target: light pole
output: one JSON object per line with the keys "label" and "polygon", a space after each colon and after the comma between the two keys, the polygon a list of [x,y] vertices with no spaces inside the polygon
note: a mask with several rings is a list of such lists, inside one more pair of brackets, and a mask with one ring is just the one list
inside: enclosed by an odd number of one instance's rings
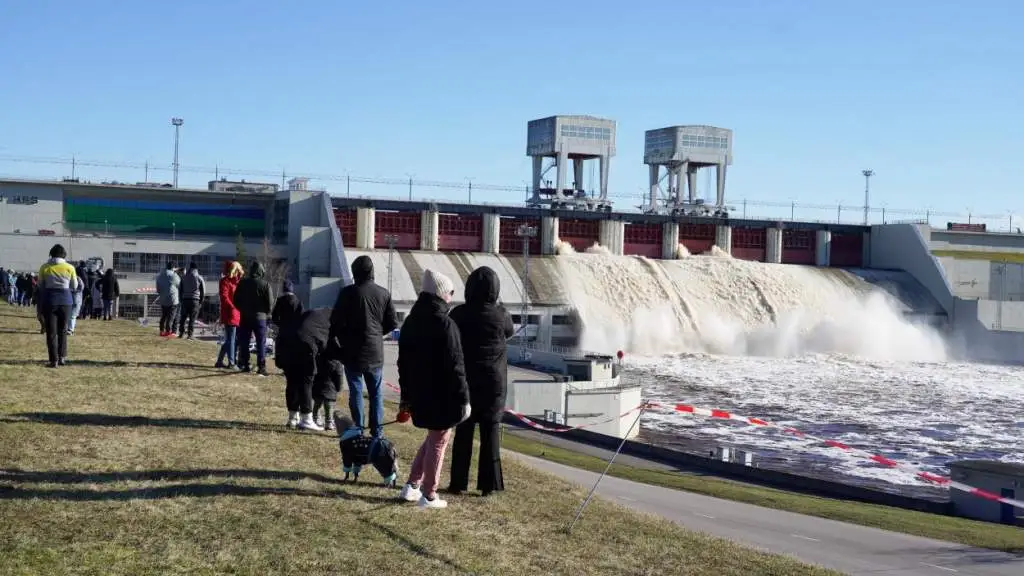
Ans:
{"label": "light pole", "polygon": [[874,174],[873,170],[869,169],[862,170],[862,174],[865,178],[865,189],[864,212],[864,224],[866,227],[869,223],[869,214],[870,192],[870,179]]}
{"label": "light pole", "polygon": [[176,240],[176,223],[174,222],[172,222],[172,241],[175,240]]}
{"label": "light pole", "polygon": [[170,122],[174,126],[175,132],[173,170],[173,187],[177,189],[178,185],[179,159],[179,138],[180,128],[183,124],[183,119],[178,117],[173,117]]}
{"label": "light pole", "polygon": [[393,285],[393,257],[394,251],[398,238],[397,234],[385,234],[384,239],[388,245],[388,289],[389,295],[392,291]]}
{"label": "light pole", "polygon": [[[537,227],[524,224],[517,227],[516,235],[522,239],[523,245],[523,255],[524,261],[522,282],[522,309],[520,325],[520,338],[522,342],[526,343],[526,329],[528,325],[528,292],[527,288],[529,275],[529,245],[532,238],[536,237],[537,233]],[[522,349],[524,356],[526,353],[525,346]]]}
{"label": "light pole", "polygon": [[468,182],[468,203],[472,205],[472,193],[473,187],[472,178],[467,177],[466,179]]}

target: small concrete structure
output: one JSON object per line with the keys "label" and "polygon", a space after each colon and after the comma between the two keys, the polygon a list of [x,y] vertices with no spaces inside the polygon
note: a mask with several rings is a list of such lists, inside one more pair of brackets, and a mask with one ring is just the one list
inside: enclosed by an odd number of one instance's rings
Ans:
{"label": "small concrete structure", "polygon": [[[539,420],[572,427],[576,427],[613,418],[610,422],[603,422],[587,428],[592,432],[620,438],[636,438],[639,433],[639,426],[633,426],[636,418],[635,412],[618,418],[614,418],[641,404],[641,386],[622,385],[618,372],[619,368],[611,356],[588,355],[581,358],[564,358],[565,373],[557,376],[555,380],[514,380],[509,387],[505,406],[514,411]],[[520,352],[510,347],[509,355],[514,358]]]}
{"label": "small concrete structure", "polygon": [[[966,460],[950,463],[951,475],[952,480],[1007,498],[1016,499],[1024,499],[1024,464],[1019,464],[996,461],[976,460]],[[1013,525],[1024,525],[1024,511],[1003,503],[987,500],[959,490],[950,490],[954,513],[960,516],[985,521]]]}

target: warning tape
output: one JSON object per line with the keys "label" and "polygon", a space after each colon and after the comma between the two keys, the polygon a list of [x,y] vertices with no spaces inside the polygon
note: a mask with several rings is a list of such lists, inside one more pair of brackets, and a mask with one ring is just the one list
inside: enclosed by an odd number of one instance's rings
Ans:
{"label": "warning tape", "polygon": [[710,418],[736,421],[759,427],[778,429],[795,436],[820,442],[829,447],[836,448],[849,453],[865,457],[869,460],[890,468],[899,468],[912,472],[918,478],[936,484],[965,492],[988,500],[1005,504],[1024,509],[1024,501],[1003,497],[997,494],[955,481],[949,478],[924,471],[912,465],[842,443],[838,441],[807,434],[792,427],[776,424],[762,419],[740,415],[725,410],[709,409],[681,403],[669,404],[649,402],[646,407],[663,409]]}
{"label": "warning tape", "polygon": [[[578,426],[553,428],[539,423],[516,411],[507,408],[504,410],[531,428],[549,432],[560,433],[587,428],[619,420],[642,409],[645,404],[641,404],[632,409],[627,411],[616,417],[610,417],[602,420],[586,423]],[[400,393],[401,390],[399,386],[393,383],[385,381],[385,385],[389,388]]]}

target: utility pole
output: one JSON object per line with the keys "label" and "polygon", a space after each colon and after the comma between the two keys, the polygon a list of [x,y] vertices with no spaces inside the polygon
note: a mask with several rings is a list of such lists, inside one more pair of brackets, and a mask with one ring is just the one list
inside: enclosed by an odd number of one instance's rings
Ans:
{"label": "utility pole", "polygon": [[[529,275],[529,247],[531,239],[537,236],[537,227],[524,224],[517,228],[516,235],[522,239],[523,245],[523,253],[524,261],[522,282],[522,310],[520,324],[520,342],[526,343],[526,331],[528,324],[528,292],[527,288]],[[525,354],[525,347],[522,347],[523,354]]]}
{"label": "utility pole", "polygon": [[180,129],[183,124],[183,119],[178,117],[173,117],[170,122],[174,127],[175,133],[174,148],[173,171],[173,187],[178,189],[179,157],[179,143]]}
{"label": "utility pole", "polygon": [[388,245],[388,291],[391,295],[393,286],[393,257],[395,248],[398,238],[397,234],[385,234],[384,238]]}
{"label": "utility pole", "polygon": [[862,174],[865,178],[865,189],[864,212],[864,224],[865,226],[869,225],[869,216],[870,194],[870,179],[874,174],[873,170],[869,169],[862,170]]}

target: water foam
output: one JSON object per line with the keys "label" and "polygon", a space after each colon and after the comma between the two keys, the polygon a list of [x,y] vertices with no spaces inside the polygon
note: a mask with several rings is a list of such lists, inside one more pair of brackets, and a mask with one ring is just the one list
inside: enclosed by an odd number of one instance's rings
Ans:
{"label": "water foam", "polygon": [[845,271],[804,266],[769,264],[719,257],[694,257],[668,261],[632,256],[613,256],[605,254],[578,254],[574,251],[557,258],[566,291],[582,322],[581,348],[609,352],[623,350],[635,354],[657,356],[692,352],[747,356],[794,356],[817,353],[838,353],[874,359],[937,362],[947,358],[945,341],[934,329],[906,321],[889,297]]}

